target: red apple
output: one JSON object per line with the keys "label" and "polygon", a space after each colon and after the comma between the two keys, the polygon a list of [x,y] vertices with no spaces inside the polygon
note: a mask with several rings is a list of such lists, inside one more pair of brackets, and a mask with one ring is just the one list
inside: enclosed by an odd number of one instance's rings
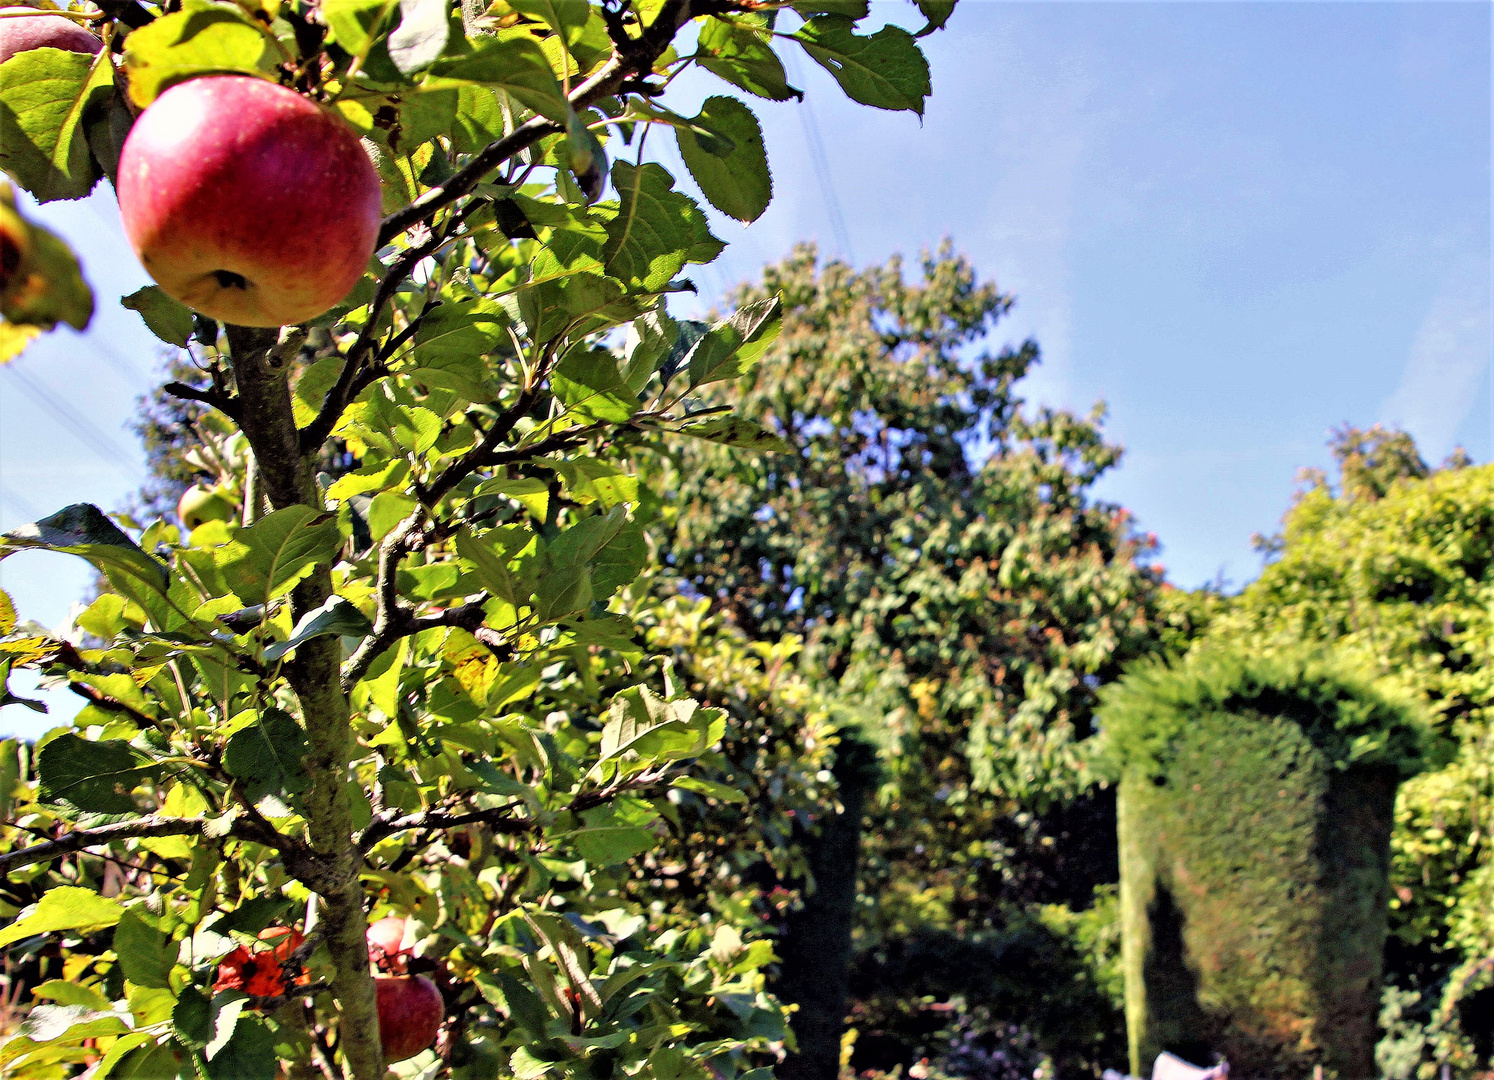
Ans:
{"label": "red apple", "polygon": [[398,1062],[414,1056],[434,1043],[444,1016],[444,1002],[436,985],[425,976],[375,977],[375,983],[381,1043],[386,1063]]}
{"label": "red apple", "polygon": [[270,327],[307,321],[337,304],[361,277],[373,252],[381,219],[380,186],[375,168],[354,132],[335,114],[287,88],[252,76],[223,75],[197,78],[169,88],[146,109],[133,126],[121,153],[117,190],[126,235],[146,269],[166,293],[215,320],[251,326]]}
{"label": "red apple", "polygon": [[388,972],[404,971],[404,958],[412,953],[412,949],[403,946],[406,923],[400,916],[389,915],[368,926],[367,937],[370,958],[380,970]]}
{"label": "red apple", "polygon": [[57,15],[41,14],[12,17],[8,13],[19,8],[0,8],[0,64],[19,53],[45,47],[93,55],[102,49],[101,40],[73,20]]}

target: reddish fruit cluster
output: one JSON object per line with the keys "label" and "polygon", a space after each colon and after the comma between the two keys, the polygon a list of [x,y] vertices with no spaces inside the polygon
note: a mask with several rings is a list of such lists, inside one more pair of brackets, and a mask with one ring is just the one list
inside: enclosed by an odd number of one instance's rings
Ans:
{"label": "reddish fruit cluster", "polygon": [[[275,926],[264,931],[259,936],[261,941],[275,943],[272,948],[251,952],[246,946],[237,948],[225,956],[220,962],[213,989],[215,993],[228,989],[241,990],[254,997],[281,997],[288,991],[283,966],[306,939],[299,931]],[[296,984],[305,984],[309,979],[302,973],[295,978]]]}
{"label": "reddish fruit cluster", "polygon": [[378,175],[356,135],[337,115],[286,87],[252,76],[224,75],[197,78],[168,88],[135,122],[121,152],[117,189],[126,234],[148,272],[168,295],[212,318],[241,325],[269,327],[308,321],[338,303],[361,278],[373,253],[381,220],[381,196]]}
{"label": "reddish fruit cluster", "polygon": [[406,942],[406,920],[398,916],[387,916],[368,927],[367,938],[370,959],[381,972],[394,973],[375,977],[381,1044],[386,1062],[397,1062],[414,1056],[434,1043],[445,1015],[444,999],[436,985],[423,975],[404,975],[413,950]]}

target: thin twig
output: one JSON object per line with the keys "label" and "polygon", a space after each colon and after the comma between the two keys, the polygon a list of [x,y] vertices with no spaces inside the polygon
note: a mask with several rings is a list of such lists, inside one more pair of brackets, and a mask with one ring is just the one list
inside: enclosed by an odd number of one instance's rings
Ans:
{"label": "thin twig", "polygon": [[[211,821],[207,819],[166,818],[153,815],[131,822],[123,822],[88,830],[78,830],[53,840],[0,854],[0,874],[84,849],[136,838],[175,836],[203,836]],[[235,819],[224,836],[279,848],[288,840],[271,829],[272,836],[266,837],[257,823]]]}
{"label": "thin twig", "polygon": [[[696,16],[746,10],[745,5],[717,0],[668,0],[653,22],[638,38],[625,37],[625,43],[614,43],[614,56],[568,96],[572,110],[578,112],[619,90],[628,80],[646,75],[682,26]],[[501,139],[480,150],[462,169],[383,220],[378,243],[384,243],[413,225],[430,219],[441,209],[470,193],[490,171],[546,136],[565,131],[565,124],[536,115]]]}
{"label": "thin twig", "polygon": [[165,391],[181,399],[198,401],[218,410],[235,421],[239,420],[240,414],[236,398],[220,392],[217,388],[206,389],[193,387],[188,384],[176,381],[164,385]]}
{"label": "thin twig", "polygon": [[334,386],[329,390],[317,415],[300,433],[300,445],[303,453],[313,453],[321,447],[349,403],[356,395],[364,360],[372,347],[378,324],[384,308],[405,278],[422,260],[430,255],[449,239],[446,235],[434,235],[425,242],[402,253],[394,262],[382,280],[370,306],[367,320],[347,355],[344,365]]}

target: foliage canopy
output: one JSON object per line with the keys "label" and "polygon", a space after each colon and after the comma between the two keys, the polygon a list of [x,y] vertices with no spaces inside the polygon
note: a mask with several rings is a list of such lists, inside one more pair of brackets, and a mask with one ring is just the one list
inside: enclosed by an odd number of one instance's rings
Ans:
{"label": "foliage canopy", "polygon": [[[0,64],[0,166],[38,200],[80,197],[113,172],[133,117],[178,81],[230,73],[277,81],[333,110],[364,138],[381,176],[385,215],[369,272],[341,304],[305,325],[269,331],[213,324],[151,287],[126,299],[164,343],[188,350],[194,371],[168,389],[203,408],[192,463],[236,508],[189,531],[169,517],[120,527],[92,506],[70,507],[2,538],[0,553],[40,548],[88,558],[111,586],[63,637],[20,625],[2,604],[0,675],[31,665],[90,700],[73,726],[5,753],[4,939],[38,999],[0,1055],[10,1075],[50,1079],[89,1063],[95,1076],[271,1077],[277,1072],[384,1080],[374,988],[364,936],[368,917],[396,911],[414,922],[416,965],[441,987],[447,1018],[438,1044],[397,1069],[429,1076],[762,1076],[786,1046],[782,1009],[763,989],[771,948],[725,923],[675,919],[638,889],[680,877],[658,852],[681,853],[711,912],[742,906],[695,848],[720,804],[820,796],[795,761],[760,762],[786,782],[765,793],[747,781],[726,732],[745,707],[704,658],[685,682],[720,705],[698,703],[654,651],[700,635],[689,609],[649,610],[635,584],[648,562],[649,481],[630,462],[677,440],[704,440],[758,454],[779,444],[704,396],[750,369],[780,327],[780,301],[766,296],[707,327],[683,329],[664,304],[723,249],[696,197],[644,152],[649,132],[669,128],[701,198],[742,221],[760,215],[773,191],[759,124],[736,92],[779,100],[792,96],[777,49],[802,48],[857,102],[922,115],[930,75],[915,35],[894,25],[868,30],[866,2],[758,4],[735,0],[582,0],[245,2],[107,0],[62,12],[104,39],[97,57],[40,48]],[[26,307],[4,283],[4,359],[56,320],[87,323],[71,254],[27,230],[28,266]],[[244,982],[242,955],[272,926],[304,934],[263,982]],[[697,65],[728,89],[689,118],[665,104],[672,81]],[[950,0],[917,0],[929,34],[949,19]],[[733,664],[751,668],[750,649],[722,640]],[[32,228],[5,204],[7,237]]]}

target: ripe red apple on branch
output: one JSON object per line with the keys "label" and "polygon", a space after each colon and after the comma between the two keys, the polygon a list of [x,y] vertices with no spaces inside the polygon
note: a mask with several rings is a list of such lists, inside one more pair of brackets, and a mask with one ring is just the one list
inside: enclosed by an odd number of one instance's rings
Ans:
{"label": "ripe red apple on branch", "polygon": [[9,13],[22,9],[14,8],[0,9],[0,64],[19,53],[39,48],[54,48],[91,55],[97,54],[102,48],[101,40],[73,20],[59,15],[43,14],[16,16]]}
{"label": "ripe red apple on branch", "polygon": [[381,1045],[386,1063],[398,1062],[414,1056],[434,1044],[445,1014],[444,1001],[439,990],[431,980],[421,975],[379,976],[374,979],[375,985]]}
{"label": "ripe red apple on branch", "polygon": [[355,133],[338,116],[288,88],[252,76],[220,75],[193,79],[167,89],[137,120],[122,149],[117,188],[125,232],[148,272],[168,295],[210,317],[239,325],[271,327],[308,321],[339,303],[363,274],[374,249],[382,214],[378,174]]}

